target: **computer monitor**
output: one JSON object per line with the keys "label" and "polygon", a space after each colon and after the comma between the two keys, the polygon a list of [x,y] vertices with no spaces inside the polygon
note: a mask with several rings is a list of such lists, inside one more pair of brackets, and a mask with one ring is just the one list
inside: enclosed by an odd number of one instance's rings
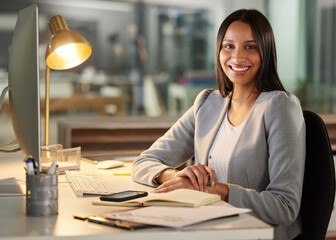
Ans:
{"label": "computer monitor", "polygon": [[9,51],[8,83],[9,89],[9,100],[12,125],[21,150],[24,156],[32,155],[40,167],[41,163],[40,156],[40,103],[39,80],[39,38],[38,15],[38,4],[33,4],[19,12]]}

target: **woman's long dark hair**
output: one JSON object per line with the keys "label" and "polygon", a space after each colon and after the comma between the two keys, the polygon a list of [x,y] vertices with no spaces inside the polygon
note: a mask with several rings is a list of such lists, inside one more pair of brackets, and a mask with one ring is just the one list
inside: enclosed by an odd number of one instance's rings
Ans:
{"label": "woman's long dark hair", "polygon": [[248,24],[251,28],[255,39],[260,50],[261,60],[261,66],[257,74],[255,87],[260,91],[266,91],[279,90],[286,91],[281,82],[277,70],[277,58],[276,53],[275,40],[272,28],[268,20],[263,14],[256,10],[250,10],[242,9],[232,13],[224,20],[219,29],[217,37],[216,62],[216,77],[220,93],[224,97],[228,95],[233,89],[233,84],[226,75],[223,70],[220,63],[220,53],[222,46],[222,42],[226,32],[231,23],[235,21],[240,21]]}

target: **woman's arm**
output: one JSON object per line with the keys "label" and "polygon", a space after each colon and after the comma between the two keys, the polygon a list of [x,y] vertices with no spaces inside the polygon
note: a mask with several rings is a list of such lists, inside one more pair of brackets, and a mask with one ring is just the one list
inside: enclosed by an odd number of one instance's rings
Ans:
{"label": "woman's arm", "polygon": [[194,153],[194,112],[192,107],[161,137],[147,150],[145,151],[134,161],[132,169],[132,177],[134,181],[149,185],[156,186],[163,181],[167,181],[171,177],[169,173],[175,170],[173,169],[193,157]]}
{"label": "woman's arm", "polygon": [[149,149],[145,151],[137,158],[133,164],[132,175],[133,180],[145,184],[155,186],[164,181],[166,181],[173,177],[169,173],[173,173],[166,170],[173,169],[192,158],[195,153],[194,148],[195,126],[195,117],[198,111],[209,96],[214,91],[206,89],[201,92],[196,98],[194,104],[167,132],[152,145]]}

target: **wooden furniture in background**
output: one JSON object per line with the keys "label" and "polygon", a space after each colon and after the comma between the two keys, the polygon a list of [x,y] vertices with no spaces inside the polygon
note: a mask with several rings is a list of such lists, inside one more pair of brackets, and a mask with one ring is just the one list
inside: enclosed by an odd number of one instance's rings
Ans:
{"label": "wooden furniture in background", "polygon": [[328,240],[336,240],[336,231],[328,231],[325,239]]}
{"label": "wooden furniture in background", "polygon": [[[57,98],[50,98],[50,112],[52,113],[61,112],[65,112],[71,110],[94,110],[98,112],[102,115],[108,115],[107,107],[113,104],[116,108],[115,115],[121,116],[125,115],[125,110],[124,103],[125,99],[122,97],[105,97],[93,95],[78,94],[67,97]],[[10,112],[8,100],[3,102],[2,111]],[[40,104],[41,109],[44,109],[45,102],[42,98]]]}
{"label": "wooden furniture in background", "polygon": [[[328,133],[329,136],[332,149],[334,156],[336,153],[336,114],[320,114],[321,117],[325,123]],[[328,231],[326,236],[326,240],[336,240],[336,233],[335,229],[333,229]],[[334,213],[335,214],[333,210],[332,217]],[[335,202],[334,205],[335,207]]]}
{"label": "wooden furniture in background", "polygon": [[329,136],[332,149],[334,156],[336,153],[336,114],[320,114],[321,117],[325,123],[328,133]]}
{"label": "wooden furniture in background", "polygon": [[90,95],[75,95],[68,97],[64,98],[50,99],[50,112],[60,112],[69,110],[73,110],[90,109],[95,110],[102,115],[108,115],[107,108],[110,105],[114,105],[116,108],[116,115],[125,115],[124,103],[122,97],[105,97]]}
{"label": "wooden furniture in background", "polygon": [[166,132],[179,117],[137,117],[125,116],[123,117],[87,116],[85,117],[65,117],[58,119],[58,143],[62,144],[64,148],[68,148],[81,146],[82,153],[98,152],[129,151],[137,151],[141,152],[151,146],[152,143]]}

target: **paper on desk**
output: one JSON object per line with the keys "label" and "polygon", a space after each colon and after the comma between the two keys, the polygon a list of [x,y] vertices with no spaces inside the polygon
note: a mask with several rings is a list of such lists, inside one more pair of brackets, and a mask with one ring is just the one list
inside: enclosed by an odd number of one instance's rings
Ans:
{"label": "paper on desk", "polygon": [[25,185],[22,185],[18,184],[15,178],[9,178],[5,179],[1,179],[0,182],[0,197],[4,197],[19,196],[24,196],[25,194]]}
{"label": "paper on desk", "polygon": [[104,215],[103,217],[111,219],[115,219],[145,224],[162,226],[178,228],[212,219],[223,217],[236,215],[242,213],[250,212],[252,210],[249,209],[232,207],[231,205],[222,205],[220,206],[203,206],[194,208],[184,207],[166,207],[156,206],[146,207],[130,211],[108,214]]}

